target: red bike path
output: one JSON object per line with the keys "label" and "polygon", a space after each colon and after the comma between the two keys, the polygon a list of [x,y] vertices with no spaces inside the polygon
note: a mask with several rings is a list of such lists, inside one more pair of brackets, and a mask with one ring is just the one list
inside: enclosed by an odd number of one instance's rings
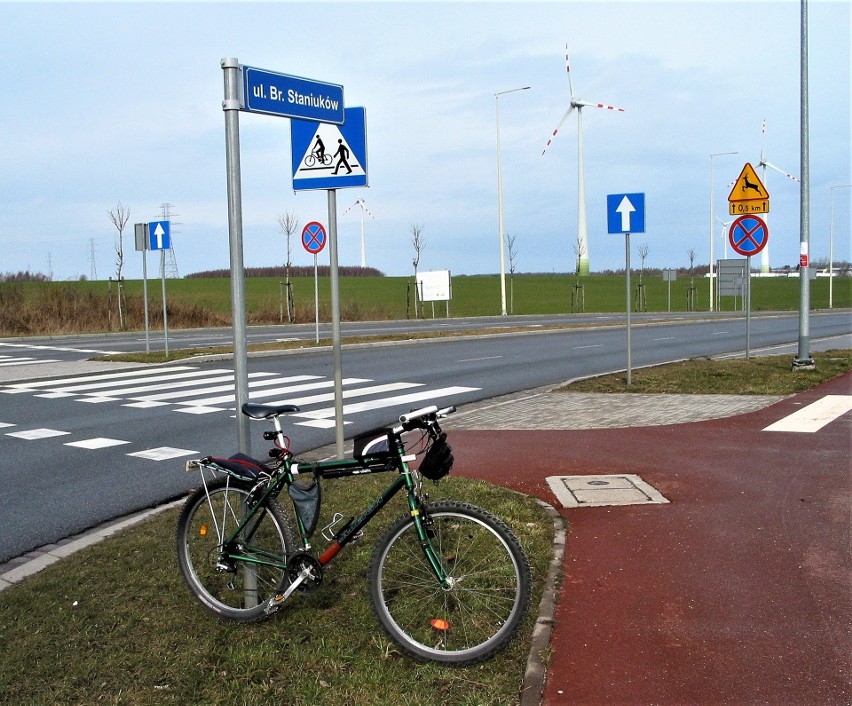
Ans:
{"label": "red bike path", "polygon": [[[552,504],[568,522],[568,536],[542,703],[551,706],[566,704],[852,704],[852,628],[852,562],[850,538],[852,416],[848,413],[814,433],[773,432],[762,429],[826,395],[852,393],[852,373],[756,412],[718,420],[654,427],[557,431],[453,431],[451,440],[460,472],[524,492]],[[547,476],[636,473],[670,500],[670,504],[563,509],[544,480]]]}

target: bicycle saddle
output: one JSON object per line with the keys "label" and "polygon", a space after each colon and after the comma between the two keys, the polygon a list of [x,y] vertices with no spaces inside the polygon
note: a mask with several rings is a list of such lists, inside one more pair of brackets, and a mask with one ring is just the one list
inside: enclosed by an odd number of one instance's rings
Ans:
{"label": "bicycle saddle", "polygon": [[294,413],[300,411],[299,407],[295,405],[289,404],[278,406],[247,402],[241,406],[242,413],[253,419],[269,419],[284,414]]}

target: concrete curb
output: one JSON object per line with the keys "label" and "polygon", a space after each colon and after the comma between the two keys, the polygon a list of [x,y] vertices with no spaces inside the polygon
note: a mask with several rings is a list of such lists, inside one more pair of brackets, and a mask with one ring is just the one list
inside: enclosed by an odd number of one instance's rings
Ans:
{"label": "concrete curb", "polygon": [[118,532],[142,522],[164,511],[181,505],[185,500],[179,499],[111,521],[65,542],[37,549],[25,556],[17,565],[14,559],[7,566],[14,565],[0,574],[0,592],[41,571],[51,565],[107,538]]}
{"label": "concrete curb", "polygon": [[520,706],[539,706],[544,689],[547,674],[546,657],[551,641],[552,632],[555,621],[555,612],[562,576],[562,570],[567,534],[567,523],[554,507],[537,498],[536,500],[552,519],[554,529],[553,554],[545,581],[545,585],[539,605],[539,613],[533,632],[520,698]]}

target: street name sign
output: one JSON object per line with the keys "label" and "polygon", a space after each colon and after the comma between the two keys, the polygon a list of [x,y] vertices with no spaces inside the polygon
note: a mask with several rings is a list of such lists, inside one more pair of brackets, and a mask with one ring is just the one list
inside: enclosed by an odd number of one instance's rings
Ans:
{"label": "street name sign", "polygon": [[242,109],[247,112],[254,112],[286,117],[340,124],[344,122],[343,86],[242,65],[243,85]]}
{"label": "street name sign", "polygon": [[645,193],[630,193],[628,194],[612,194],[607,196],[607,221],[609,234],[645,233]]}

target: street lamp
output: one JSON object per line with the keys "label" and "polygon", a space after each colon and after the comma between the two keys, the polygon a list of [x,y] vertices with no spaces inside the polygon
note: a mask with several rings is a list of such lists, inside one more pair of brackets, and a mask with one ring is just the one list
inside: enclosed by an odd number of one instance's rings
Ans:
{"label": "street lamp", "polygon": [[500,254],[501,296],[501,316],[507,316],[506,296],[505,273],[504,238],[502,194],[502,177],[500,135],[499,110],[499,96],[509,93],[526,90],[528,90],[532,87],[528,86],[495,93],[496,115],[497,157],[498,206],[498,230]]}
{"label": "street lamp", "polygon": [[710,214],[709,221],[710,225],[709,232],[710,237],[709,241],[710,245],[709,281],[709,309],[712,313],[714,309],[714,254],[713,243],[714,239],[713,235],[714,227],[714,209],[713,194],[714,190],[713,175],[713,158],[719,156],[735,155],[739,152],[727,152],[723,153],[713,153],[709,155],[710,159]]}
{"label": "street lamp", "polygon": [[834,190],[844,188],[852,188],[852,184],[831,186],[830,189],[830,215],[829,260],[829,309],[833,309],[833,255],[834,233]]}

